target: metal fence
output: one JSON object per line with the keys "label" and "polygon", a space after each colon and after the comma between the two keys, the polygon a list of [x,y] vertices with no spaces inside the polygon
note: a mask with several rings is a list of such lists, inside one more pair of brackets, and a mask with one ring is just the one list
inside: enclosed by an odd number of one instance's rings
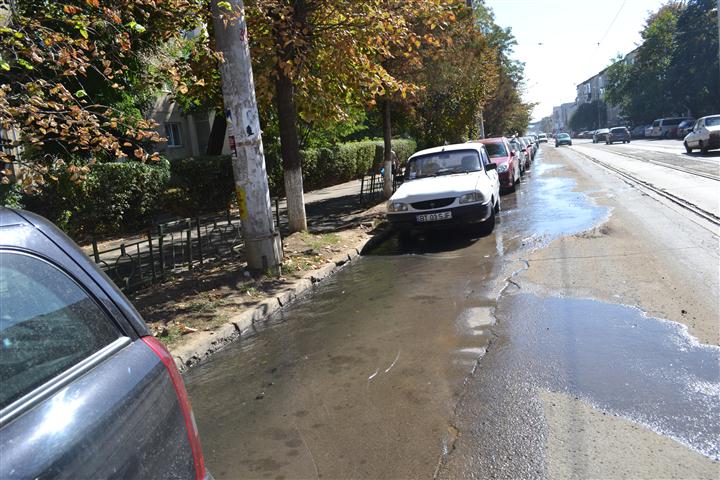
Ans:
{"label": "metal fence", "polygon": [[[366,204],[378,201],[383,198],[384,178],[379,172],[370,172],[359,179],[361,182],[359,199],[361,204]],[[404,179],[403,175],[397,174],[393,176],[393,192],[397,189]]]}
{"label": "metal fence", "polygon": [[92,258],[109,277],[124,291],[132,291],[162,280],[168,276],[182,271],[191,270],[206,263],[242,255],[241,220],[228,211],[221,215],[216,214],[183,219],[159,224],[150,229],[142,239],[124,242],[110,248],[100,249],[96,241],[92,242]]}

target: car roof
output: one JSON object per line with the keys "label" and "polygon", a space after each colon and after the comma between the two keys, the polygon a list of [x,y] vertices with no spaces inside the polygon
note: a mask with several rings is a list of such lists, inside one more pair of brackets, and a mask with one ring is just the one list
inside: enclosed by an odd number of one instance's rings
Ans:
{"label": "car roof", "polygon": [[489,137],[491,138],[487,138],[476,140],[474,140],[470,143],[480,143],[484,144],[493,143],[504,143],[509,140],[507,140],[503,137]]}
{"label": "car roof", "polygon": [[477,150],[479,154],[480,150],[484,150],[484,146],[480,143],[474,143],[466,142],[468,143],[455,144],[447,145],[425,149],[417,152],[410,157],[410,159],[420,156],[437,153],[453,151],[472,150]]}

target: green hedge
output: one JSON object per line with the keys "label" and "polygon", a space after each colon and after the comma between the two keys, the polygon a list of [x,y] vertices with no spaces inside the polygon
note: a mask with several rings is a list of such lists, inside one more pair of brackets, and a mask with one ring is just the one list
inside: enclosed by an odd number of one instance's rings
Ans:
{"label": "green hedge", "polygon": [[[94,164],[84,182],[77,184],[70,181],[66,166],[50,173],[59,180],[49,182],[41,194],[23,197],[20,203],[26,208],[48,218],[76,238],[83,235],[105,235],[136,231],[148,226],[161,215],[186,217],[223,210],[233,201],[234,179],[231,157],[225,156],[203,156],[146,164],[135,162]],[[301,151],[305,191],[327,187],[355,179],[371,170],[379,170],[383,157],[383,148],[381,139],[338,144],[331,148],[309,149]],[[282,164],[278,149],[271,146],[266,151],[269,184],[272,195],[283,195],[284,186]],[[393,139],[393,147],[401,163],[414,153],[416,146],[413,140]],[[0,198],[6,204],[17,203],[11,191],[0,190]]]}
{"label": "green hedge", "polygon": [[[378,170],[383,162],[384,152],[382,140],[367,140],[337,144],[331,148],[309,149],[300,151],[303,171],[303,182],[305,191],[313,190],[330,186],[356,179],[371,170]],[[273,195],[282,195],[284,189],[283,174],[279,152],[270,148],[266,153],[268,161],[269,182]],[[416,142],[409,139],[393,139],[392,144],[400,162],[404,163],[416,150]]]}
{"label": "green hedge", "polygon": [[171,160],[170,165],[171,176],[166,201],[166,210],[180,216],[193,216],[203,213],[220,211],[226,209],[231,202],[234,189],[234,176],[231,157],[227,156],[201,156],[182,159]]}
{"label": "green hedge", "polygon": [[87,234],[108,234],[136,230],[149,224],[153,216],[161,210],[163,196],[170,177],[169,164],[165,159],[155,163],[147,164],[136,162],[114,163],[99,163],[92,166],[84,181],[78,184],[71,181],[65,166],[52,173],[57,176],[57,181],[48,182],[40,195],[27,196],[22,200],[25,207],[46,217],[68,232],[76,236]]}

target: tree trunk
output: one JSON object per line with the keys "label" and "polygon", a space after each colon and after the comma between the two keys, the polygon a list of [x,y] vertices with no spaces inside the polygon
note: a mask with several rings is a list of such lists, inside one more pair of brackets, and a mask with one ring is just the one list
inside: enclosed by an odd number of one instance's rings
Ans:
{"label": "tree trunk", "polygon": [[284,174],[284,182],[287,201],[288,222],[290,233],[307,230],[307,222],[304,201],[302,170],[299,146],[299,138],[297,126],[297,113],[294,100],[294,90],[291,79],[279,69],[276,84],[276,101],[279,118],[279,125]]}
{"label": "tree trunk", "polygon": [[227,124],[224,112],[220,111],[215,114],[205,153],[208,155],[221,155],[223,149]]}
{"label": "tree trunk", "polygon": [[391,118],[391,106],[389,101],[385,100],[383,103],[383,128],[384,150],[384,195],[387,200],[393,195],[393,162],[392,141]]}

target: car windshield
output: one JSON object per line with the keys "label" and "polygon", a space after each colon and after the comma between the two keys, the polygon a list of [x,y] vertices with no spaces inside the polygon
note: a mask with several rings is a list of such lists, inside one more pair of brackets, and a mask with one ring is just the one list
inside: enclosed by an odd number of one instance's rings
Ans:
{"label": "car windshield", "polygon": [[408,162],[405,175],[407,180],[443,175],[472,172],[481,170],[480,163],[480,156],[476,150],[456,150],[452,151],[439,152],[411,158]]}
{"label": "car windshield", "polygon": [[565,139],[570,138],[568,134],[564,133],[560,133],[562,134],[558,134],[557,137],[559,139]]}
{"label": "car windshield", "polygon": [[623,128],[615,128],[611,130],[611,133],[624,133],[625,131],[625,129]]}
{"label": "car windshield", "polygon": [[720,126],[720,116],[716,116],[712,117],[709,117],[705,119],[705,126]]}
{"label": "car windshield", "polygon": [[663,120],[663,125],[674,126],[672,125],[677,125],[684,120],[680,118],[676,118],[674,119],[668,119],[664,121]]}
{"label": "car windshield", "polygon": [[504,144],[499,142],[497,143],[486,143],[485,146],[489,156],[492,158],[503,157],[507,156],[508,154]]}

